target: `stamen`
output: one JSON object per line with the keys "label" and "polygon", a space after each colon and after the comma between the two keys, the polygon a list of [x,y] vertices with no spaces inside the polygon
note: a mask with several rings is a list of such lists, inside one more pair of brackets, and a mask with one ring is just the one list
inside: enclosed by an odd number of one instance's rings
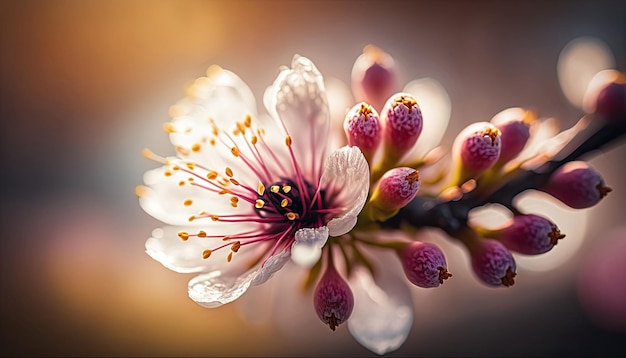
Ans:
{"label": "stamen", "polygon": [[255,203],[255,207],[258,209],[260,209],[264,207],[265,203],[263,200],[259,199],[257,199]]}
{"label": "stamen", "polygon": [[259,196],[263,196],[265,192],[265,187],[263,183],[259,182],[258,187],[258,188],[257,192]]}
{"label": "stamen", "polygon": [[250,141],[253,145],[257,145],[256,144],[258,140],[257,136],[255,135],[253,135],[250,140]]}
{"label": "stamen", "polygon": [[189,236],[190,235],[186,232],[182,231],[177,233],[179,234],[178,235],[181,240],[186,241],[188,240]]}
{"label": "stamen", "polygon": [[273,185],[270,187],[270,191],[273,193],[278,193],[280,189],[281,188],[277,185]]}
{"label": "stamen", "polygon": [[189,217],[188,220],[190,222],[194,221],[194,220],[197,218],[193,215]]}
{"label": "stamen", "polygon": [[207,237],[207,233],[205,232],[206,231],[200,230],[197,235],[197,236],[201,238],[205,238]]}
{"label": "stamen", "polygon": [[199,152],[201,149],[201,145],[197,143],[194,143],[191,148],[193,152]]}
{"label": "stamen", "polygon": [[250,128],[251,126],[251,124],[252,118],[250,114],[247,114],[244,120],[244,123],[245,127]]}
{"label": "stamen", "polygon": [[210,256],[212,252],[212,250],[208,249],[207,249],[203,251],[202,255],[203,259],[208,259]]}
{"label": "stamen", "polygon": [[165,132],[170,134],[175,132],[175,129],[173,124],[169,122],[163,124],[163,129]]}
{"label": "stamen", "polygon": [[143,197],[147,195],[149,190],[148,188],[142,185],[139,185],[135,187],[135,193],[137,197]]}
{"label": "stamen", "polygon": [[288,185],[284,185],[283,188],[282,187],[284,193],[287,194],[291,191],[292,187]]}
{"label": "stamen", "polygon": [[187,162],[186,165],[188,169],[193,171],[195,168],[195,167],[194,163],[190,162]]}
{"label": "stamen", "polygon": [[237,179],[231,178],[230,181],[231,182],[235,185],[238,186],[241,184],[236,180]]}
{"label": "stamen", "polygon": [[209,180],[214,180],[218,177],[218,173],[216,171],[212,170],[208,172],[207,175],[206,175]]}
{"label": "stamen", "polygon": [[239,157],[240,153],[238,148],[237,147],[233,147],[231,148],[231,152],[235,157]]}
{"label": "stamen", "polygon": [[285,139],[285,142],[288,147],[291,147],[292,143],[292,137],[291,139],[290,135],[287,135]]}
{"label": "stamen", "polygon": [[184,205],[187,206],[188,206],[192,205],[193,201],[191,199],[187,199],[184,201]]}
{"label": "stamen", "polygon": [[238,205],[239,198],[234,196],[230,198],[230,200],[231,206],[236,208]]}
{"label": "stamen", "polygon": [[226,167],[225,170],[225,172],[228,177],[232,177],[233,176],[233,172],[231,168],[230,167]]}
{"label": "stamen", "polygon": [[283,207],[283,208],[287,206],[289,203],[290,202],[286,199],[282,199],[281,203],[281,207]]}
{"label": "stamen", "polygon": [[241,242],[239,241],[237,241],[233,243],[231,247],[231,250],[236,253],[240,248],[241,246]]}
{"label": "stamen", "polygon": [[293,221],[297,219],[298,218],[298,214],[291,212],[290,212],[286,214],[286,217],[289,219],[287,220]]}
{"label": "stamen", "polygon": [[230,251],[227,257],[227,262],[231,262],[233,254],[232,250],[231,253]]}

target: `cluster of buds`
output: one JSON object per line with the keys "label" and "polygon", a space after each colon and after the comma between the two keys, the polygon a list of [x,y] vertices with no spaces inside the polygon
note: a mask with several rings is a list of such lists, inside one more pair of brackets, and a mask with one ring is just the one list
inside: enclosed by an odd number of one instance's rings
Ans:
{"label": "cluster of buds", "polygon": [[[517,273],[514,255],[540,255],[552,250],[565,236],[550,219],[540,215],[522,212],[512,204],[514,196],[528,189],[535,189],[548,193],[571,208],[582,209],[595,205],[612,190],[605,185],[600,174],[583,161],[554,162],[551,155],[536,149],[542,144],[563,147],[563,142],[537,143],[533,133],[539,133],[548,126],[534,111],[516,107],[500,111],[489,121],[471,123],[457,135],[450,153],[450,173],[424,182],[417,167],[435,164],[421,158],[408,162],[406,156],[419,139],[425,121],[416,98],[408,93],[398,92],[381,101],[384,90],[391,90],[396,83],[395,70],[389,56],[369,46],[356,63],[353,73],[353,89],[362,101],[349,110],[344,120],[344,128],[348,144],[361,148],[370,165],[371,185],[369,199],[359,218],[359,224],[347,237],[358,242],[395,251],[408,281],[418,287],[427,288],[438,287],[451,277],[442,248],[432,243],[420,241],[419,228],[436,227],[444,230],[451,238],[459,240],[466,246],[471,257],[471,267],[479,281],[491,287],[509,287],[514,285]],[[618,122],[624,118],[624,84],[612,82],[598,93],[596,112],[611,122]],[[499,203],[510,209],[511,218],[499,228],[486,228],[471,224],[467,218],[468,210],[492,203]],[[407,240],[388,242],[377,240],[371,230],[394,230],[403,225],[418,228],[417,233],[406,235]],[[335,269],[329,269],[315,292],[326,292],[325,286],[333,287],[332,292],[349,290],[349,284],[337,285],[338,276]],[[316,293],[316,308],[318,313],[336,305],[337,296],[347,298],[341,311],[347,313],[354,303],[348,294],[332,294],[332,302],[324,303],[319,300],[320,295]],[[516,179],[530,174],[542,166],[550,166],[549,172],[516,188],[511,185]],[[417,194],[421,186],[440,191],[438,195],[428,197]],[[347,317],[329,322],[332,328]],[[420,163],[413,167],[404,166],[404,163]],[[385,103],[378,113],[376,104]],[[327,316],[319,316],[328,323]]]}

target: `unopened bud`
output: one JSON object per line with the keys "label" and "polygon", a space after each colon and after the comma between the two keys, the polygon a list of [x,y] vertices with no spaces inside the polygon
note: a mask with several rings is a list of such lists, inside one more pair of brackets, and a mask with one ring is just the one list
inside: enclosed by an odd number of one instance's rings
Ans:
{"label": "unopened bud", "polygon": [[341,277],[330,262],[329,266],[317,286],[314,293],[314,306],[317,314],[321,321],[329,326],[334,331],[336,327],[347,320],[352,312],[354,304],[354,298],[349,286]]}
{"label": "unopened bud", "polygon": [[583,101],[583,109],[589,113],[594,113],[604,120],[611,122],[615,122],[626,121],[626,74],[615,70],[603,70],[596,74],[590,82],[587,88]]}
{"label": "unopened bud", "polygon": [[472,267],[474,272],[481,281],[490,286],[503,286],[508,287],[513,285],[516,274],[516,265],[513,257],[503,244],[496,240],[488,239],[480,239],[477,246],[471,249],[471,253]]}
{"label": "unopened bud", "polygon": [[536,115],[532,112],[517,107],[515,108],[509,108],[502,111],[497,114],[491,119],[490,123],[496,126],[501,131],[501,149],[498,164],[504,164],[517,156],[525,146],[530,136],[530,124],[536,119]]}
{"label": "unopened bud", "polygon": [[432,243],[412,242],[404,246],[398,250],[404,272],[409,281],[415,285],[425,288],[437,287],[447,279],[452,276],[448,271],[444,254],[439,247]]}
{"label": "unopened bud", "polygon": [[407,205],[414,198],[420,187],[421,183],[418,170],[406,167],[399,167],[387,171],[379,181],[374,190],[369,202],[370,217],[376,221],[384,221],[397,213],[397,211]]}
{"label": "unopened bud", "polygon": [[531,255],[541,254],[550,251],[565,235],[561,233],[556,225],[546,218],[537,215],[529,214],[527,215],[519,215],[514,217],[507,226],[502,229],[497,230],[497,237],[508,249],[522,254]]}
{"label": "unopened bud", "polygon": [[381,122],[383,130],[383,138],[385,145],[385,154],[387,162],[391,162],[391,157],[396,161],[402,158],[415,144],[423,128],[423,119],[421,110],[416,100],[410,94],[404,93],[397,93],[389,98],[384,107],[381,113]]}
{"label": "unopened bud", "polygon": [[472,178],[476,178],[486,170],[494,165],[499,159],[502,144],[500,130],[490,123],[486,122],[478,122],[470,125],[460,132],[453,143],[452,154],[456,172],[455,184],[459,185]]}
{"label": "unopened bud", "polygon": [[372,45],[368,45],[363,49],[363,54],[358,57],[354,64],[352,72],[352,87],[354,95],[357,101],[363,101],[369,103],[379,110],[381,109],[388,97],[396,91],[397,83],[397,78],[394,60],[391,56],[380,49]]}
{"label": "unopened bud", "polygon": [[572,208],[579,209],[587,208],[595,205],[613,189],[604,185],[604,181],[601,175],[594,169],[589,166],[586,162],[578,161],[574,161],[565,164],[553,173],[544,187],[539,189],[553,196]]}
{"label": "unopened bud", "polygon": [[364,155],[370,164],[382,138],[381,133],[381,128],[378,114],[374,108],[364,102],[361,102],[348,111],[344,123],[344,128],[348,141],[349,145],[358,147]]}

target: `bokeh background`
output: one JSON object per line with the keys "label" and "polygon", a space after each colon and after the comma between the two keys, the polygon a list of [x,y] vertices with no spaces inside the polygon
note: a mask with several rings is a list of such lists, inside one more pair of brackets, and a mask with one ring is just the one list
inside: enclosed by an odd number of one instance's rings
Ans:
{"label": "bokeh background", "polygon": [[[161,126],[167,119],[168,107],[182,96],[184,87],[214,63],[240,74],[258,97],[296,52],[312,59],[323,74],[348,82],[353,62],[366,44],[375,44],[394,56],[406,83],[412,78],[434,77],[446,88],[451,100],[452,116],[445,144],[450,144],[458,130],[473,121],[486,120],[506,106],[531,106],[543,117],[557,117],[565,127],[574,123],[583,113],[564,98],[557,77],[557,60],[563,47],[578,36],[593,36],[603,41],[614,54],[616,69],[626,70],[626,4],[622,1],[409,1],[403,2],[311,1],[0,1],[1,120],[0,351],[1,355],[244,356],[356,356],[373,355],[352,339],[344,326],[334,333],[314,320],[274,316],[276,311],[256,312],[270,323],[248,323],[233,304],[214,310],[202,309],[186,296],[187,275],[172,273],[144,254],[144,241],[159,223],[141,211],[133,192],[144,171],[156,165],[140,156],[144,146],[162,154],[172,153]],[[625,145],[620,145],[591,160],[614,191],[601,204],[583,214],[587,224],[577,250],[561,264],[549,270],[522,269],[514,288],[495,290],[481,286],[470,274],[467,257],[459,247],[450,244],[446,251],[455,277],[436,291],[413,290],[416,314],[413,330],[404,346],[388,356],[601,356],[626,354],[626,318],[622,306],[626,288],[624,205]],[[290,301],[295,289],[272,297],[274,306]],[[302,317],[313,311],[304,298]],[[563,220],[579,220],[579,213]]]}

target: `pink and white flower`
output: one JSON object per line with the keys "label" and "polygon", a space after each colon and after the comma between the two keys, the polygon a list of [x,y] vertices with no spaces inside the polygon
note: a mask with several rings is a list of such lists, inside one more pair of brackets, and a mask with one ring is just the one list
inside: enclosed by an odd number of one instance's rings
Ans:
{"label": "pink and white flower", "polygon": [[330,117],[323,78],[312,62],[306,58],[295,55],[290,68],[282,69],[273,85],[266,90],[264,101],[269,115],[257,115],[254,97],[246,84],[234,73],[215,66],[208,69],[207,76],[196,80],[189,89],[187,96],[170,109],[171,121],[164,126],[177,153],[174,157],[162,158],[146,150],[145,155],[162,163],[162,167],[147,172],[144,177],[145,186],[137,187],[141,207],[149,214],[168,225],[155,230],[146,243],[146,252],[169,269],[184,273],[200,273],[189,282],[188,293],[195,302],[207,307],[217,307],[237,299],[252,285],[264,283],[290,259],[303,266],[310,267],[318,260],[328,237],[346,234],[353,228],[368,196],[370,175],[368,164],[358,147],[344,146],[326,155]]}

